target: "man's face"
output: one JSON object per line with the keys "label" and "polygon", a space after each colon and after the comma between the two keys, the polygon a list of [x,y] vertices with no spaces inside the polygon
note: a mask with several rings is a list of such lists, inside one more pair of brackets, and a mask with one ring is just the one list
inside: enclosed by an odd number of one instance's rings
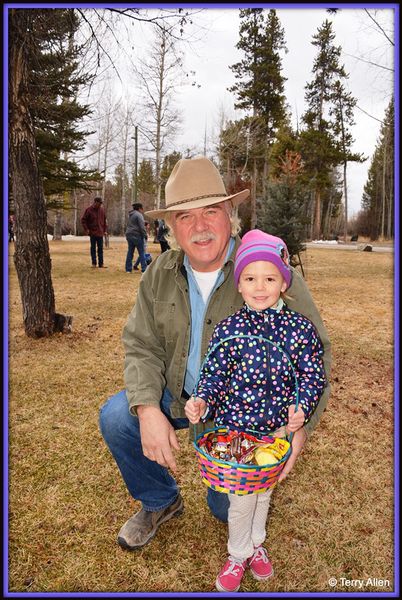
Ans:
{"label": "man's face", "polygon": [[102,203],[98,201],[94,201],[94,207],[97,209],[99,209]]}
{"label": "man's face", "polygon": [[188,257],[190,264],[196,271],[207,272],[213,271],[222,267],[227,252],[231,231],[231,224],[228,212],[224,202],[197,209],[185,210],[175,212],[170,221],[177,242]]}

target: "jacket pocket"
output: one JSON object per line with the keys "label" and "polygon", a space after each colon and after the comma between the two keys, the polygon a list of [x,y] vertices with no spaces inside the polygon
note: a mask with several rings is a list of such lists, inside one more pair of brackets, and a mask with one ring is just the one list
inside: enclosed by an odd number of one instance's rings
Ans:
{"label": "jacket pocket", "polygon": [[158,335],[164,338],[167,342],[171,342],[176,339],[180,332],[180,324],[176,318],[175,320],[176,311],[176,307],[175,303],[157,300],[153,300],[154,320]]}

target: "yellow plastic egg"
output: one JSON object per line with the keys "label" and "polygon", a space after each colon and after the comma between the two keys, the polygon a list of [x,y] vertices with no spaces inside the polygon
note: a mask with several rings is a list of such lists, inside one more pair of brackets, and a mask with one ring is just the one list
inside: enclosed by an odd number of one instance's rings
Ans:
{"label": "yellow plastic egg", "polygon": [[259,466],[266,465],[270,465],[274,464],[278,462],[278,460],[268,449],[264,448],[257,448],[255,452],[255,458],[256,462]]}

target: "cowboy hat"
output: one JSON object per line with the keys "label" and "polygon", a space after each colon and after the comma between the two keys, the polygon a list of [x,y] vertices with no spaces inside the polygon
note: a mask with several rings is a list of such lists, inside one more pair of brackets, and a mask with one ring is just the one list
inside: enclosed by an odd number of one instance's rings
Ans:
{"label": "cowboy hat", "polygon": [[165,197],[166,207],[158,210],[147,211],[145,215],[155,218],[174,211],[189,210],[209,206],[229,199],[234,206],[245,200],[251,192],[247,189],[231,195],[227,195],[222,178],[218,170],[210,160],[204,157],[197,157],[192,159],[180,159],[175,165],[165,186]]}

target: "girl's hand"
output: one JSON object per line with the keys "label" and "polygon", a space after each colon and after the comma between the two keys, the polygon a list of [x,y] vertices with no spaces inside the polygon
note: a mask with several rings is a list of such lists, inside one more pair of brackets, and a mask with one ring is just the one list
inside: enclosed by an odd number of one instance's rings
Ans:
{"label": "girl's hand", "polygon": [[294,435],[292,441],[292,450],[291,454],[284,467],[279,477],[278,482],[280,482],[285,479],[292,469],[296,461],[302,450],[307,438],[304,428],[300,428]]}
{"label": "girl's hand", "polygon": [[305,418],[305,414],[303,410],[299,407],[296,413],[295,410],[295,405],[290,405],[288,411],[288,423],[286,429],[287,434],[297,431],[299,429],[303,426]]}
{"label": "girl's hand", "polygon": [[203,399],[199,398],[195,398],[192,396],[186,403],[184,410],[187,418],[193,424],[197,424],[204,413],[206,408],[206,403]]}

